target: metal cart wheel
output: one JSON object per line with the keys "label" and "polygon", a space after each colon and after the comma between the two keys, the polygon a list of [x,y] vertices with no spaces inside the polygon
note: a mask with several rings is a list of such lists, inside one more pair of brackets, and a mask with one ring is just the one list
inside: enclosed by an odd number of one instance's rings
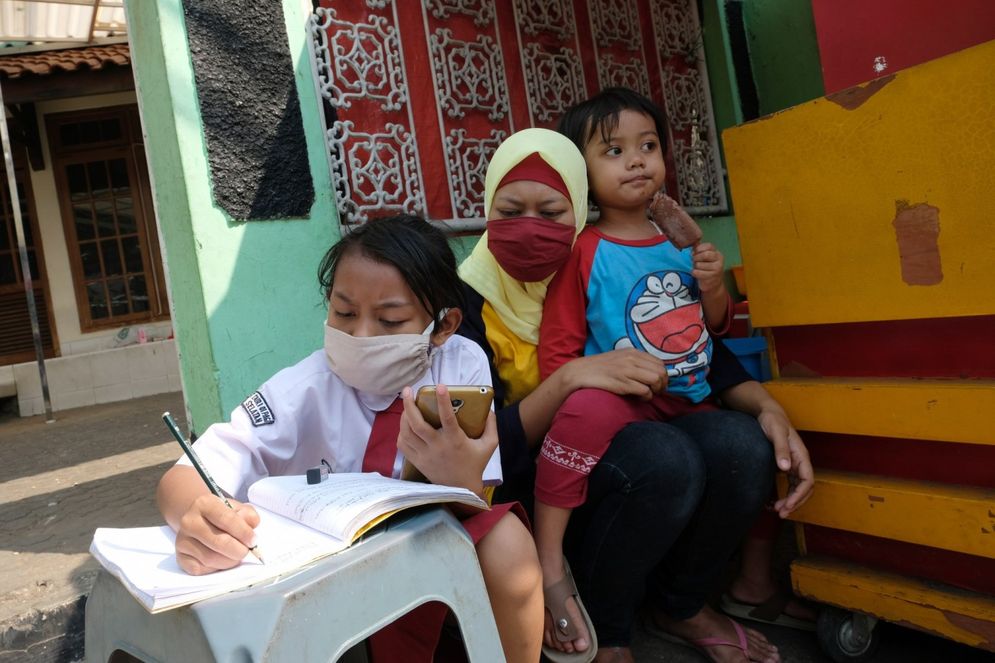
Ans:
{"label": "metal cart wheel", "polygon": [[817,621],[817,638],[824,653],[837,663],[858,663],[870,660],[879,645],[879,635],[876,630],[877,618],[857,612],[849,612],[835,607],[825,606],[821,611]]}

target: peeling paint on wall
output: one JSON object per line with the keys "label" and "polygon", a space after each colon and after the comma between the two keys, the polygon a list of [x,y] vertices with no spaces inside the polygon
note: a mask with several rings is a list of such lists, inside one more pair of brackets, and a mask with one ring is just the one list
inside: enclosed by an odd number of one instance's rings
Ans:
{"label": "peeling paint on wall", "polygon": [[855,86],[827,96],[826,98],[830,101],[837,104],[847,110],[854,110],[862,105],[872,96],[883,88],[895,78],[895,73],[891,75],[872,80],[861,86]]}
{"label": "peeling paint on wall", "polygon": [[899,251],[902,279],[907,285],[937,285],[943,280],[943,275],[938,243],[938,237],[940,232],[939,209],[925,203],[920,203],[910,206],[906,200],[896,200],[896,216],[892,223],[895,229]]}
{"label": "peeling paint on wall", "polygon": [[992,622],[949,610],[942,610],[944,617],[953,625],[978,635],[981,641],[975,643],[970,643],[974,646],[990,651],[995,651],[995,626]]}

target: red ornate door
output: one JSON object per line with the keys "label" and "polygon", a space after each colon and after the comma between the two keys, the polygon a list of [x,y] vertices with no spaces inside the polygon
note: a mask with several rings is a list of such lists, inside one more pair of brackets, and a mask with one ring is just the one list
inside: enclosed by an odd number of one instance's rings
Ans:
{"label": "red ornate door", "polygon": [[454,230],[481,229],[484,174],[491,155],[502,140],[515,131],[530,126],[554,127],[564,109],[605,87],[624,86],[638,90],[665,108],[669,120],[667,189],[698,215],[726,212],[727,203],[708,88],[696,3],[692,0],[544,0],[321,0],[310,25],[321,94],[332,110],[326,137],[338,204],[344,223],[361,223],[376,213],[419,213]]}

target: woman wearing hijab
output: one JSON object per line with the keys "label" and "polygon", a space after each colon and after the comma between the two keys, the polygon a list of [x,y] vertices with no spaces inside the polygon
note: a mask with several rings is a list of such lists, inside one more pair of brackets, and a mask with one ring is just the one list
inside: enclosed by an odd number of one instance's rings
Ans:
{"label": "woman wearing hijab", "polygon": [[[582,606],[570,575],[544,589],[547,612],[543,652],[553,662],[633,661],[629,645],[636,610],[648,588],[652,589],[655,622],[671,633],[689,640],[711,640],[716,647],[737,646],[751,659],[773,663],[779,660],[776,649],[758,632],[742,628],[711,610],[703,601],[768,495],[775,447],[779,462],[790,454],[792,467],[805,479],[797,502],[810,491],[808,455],[780,407],[719,342],[708,381],[727,406],[752,414],[726,413],[737,420],[735,436],[721,436],[693,421],[633,424],[622,431],[591,475],[587,502],[572,515],[565,546],[591,617]],[[547,283],[567,259],[587,216],[587,176],[584,158],[569,139],[553,131],[535,128],[514,133],[496,151],[486,172],[484,205],[488,228],[459,269],[466,286],[462,334],[477,341],[491,360],[504,483],[496,492],[495,501],[519,500],[530,506],[534,489],[535,453],[556,411],[569,394],[579,388],[600,388],[622,395],[648,396],[660,381],[663,366],[646,353],[629,349],[573,359],[540,383],[536,347]],[[742,513],[743,531],[709,527],[710,522],[728,522],[730,512]]]}
{"label": "woman wearing hijab", "polygon": [[573,143],[557,132],[535,127],[515,133],[500,145],[489,165],[485,181],[484,203],[488,228],[459,269],[465,288],[466,309],[460,333],[479,342],[491,360],[494,383],[505,481],[496,496],[513,495],[531,504],[534,473],[531,450],[541,441],[558,407],[573,390],[590,385],[625,394],[644,394],[647,379],[652,383],[660,373],[659,363],[638,351],[619,351],[603,357],[584,357],[568,363],[540,384],[536,347],[547,283],[568,258],[574,241],[586,223],[588,206],[586,163]]}

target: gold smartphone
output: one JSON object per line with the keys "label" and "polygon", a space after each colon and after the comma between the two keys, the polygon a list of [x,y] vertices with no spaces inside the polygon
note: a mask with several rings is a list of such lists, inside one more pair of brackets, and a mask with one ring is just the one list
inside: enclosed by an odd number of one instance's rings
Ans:
{"label": "gold smartphone", "polygon": [[[458,424],[468,437],[476,439],[482,435],[494,396],[493,387],[480,385],[472,386],[448,386],[450,400],[455,413]],[[438,403],[435,385],[427,385],[420,388],[416,395],[415,402],[426,422],[436,428],[441,428],[441,423],[437,407]]]}
{"label": "gold smartphone", "polygon": [[[454,385],[448,387],[450,400],[456,415],[457,422],[466,435],[471,438],[478,438],[483,434],[495,392],[492,387],[480,385]],[[436,428],[442,427],[438,412],[438,403],[435,385],[426,385],[419,389],[415,398],[415,403],[426,422]],[[405,459],[400,478],[404,480],[427,482],[426,478],[409,460]]]}

